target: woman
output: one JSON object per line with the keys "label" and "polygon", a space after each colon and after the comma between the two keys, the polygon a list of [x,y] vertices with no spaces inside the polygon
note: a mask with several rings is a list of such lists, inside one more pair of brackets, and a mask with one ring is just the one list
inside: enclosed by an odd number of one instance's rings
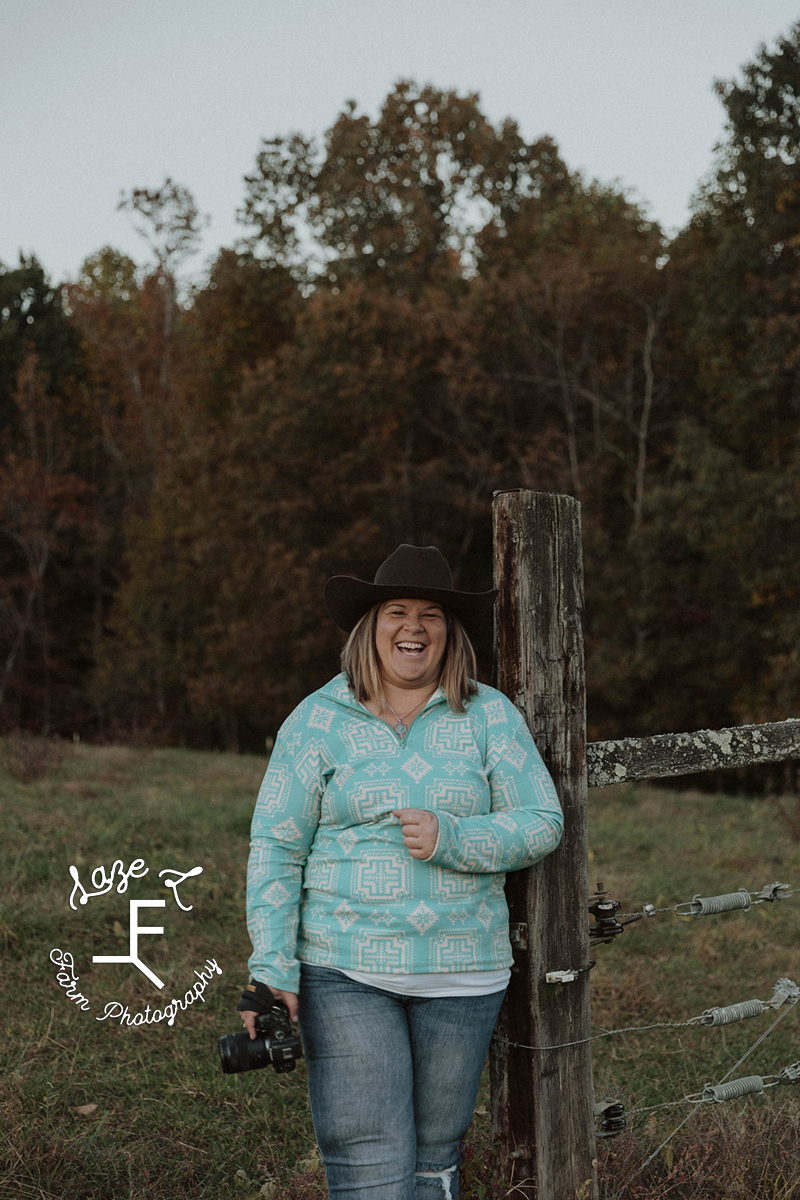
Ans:
{"label": "woman", "polygon": [[503,874],[534,863],[556,848],[563,822],[555,789],[518,710],[499,692],[475,683],[475,657],[466,632],[490,613],[496,592],[459,593],[439,550],[402,545],[381,565],[372,584],[340,575],[327,582],[324,599],[335,622],[351,634],[342,654],[343,672],[297,707],[280,729],[254,812],[248,878],[248,926],[254,949],[249,965],[252,977],[239,1007],[252,1037],[256,1015],[277,995],[300,1022],[308,1066],[311,1108],[331,1196],[361,1200],[457,1197],[459,1144],[471,1121],[483,1063],[510,974],[511,955]]}

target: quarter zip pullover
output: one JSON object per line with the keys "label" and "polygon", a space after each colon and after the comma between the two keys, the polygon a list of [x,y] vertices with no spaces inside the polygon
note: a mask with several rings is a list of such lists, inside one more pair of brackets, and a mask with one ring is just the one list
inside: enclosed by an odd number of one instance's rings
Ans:
{"label": "quarter zip pullover", "polygon": [[[300,961],[355,971],[413,974],[495,970],[512,963],[503,883],[506,871],[520,869],[548,855],[560,841],[564,822],[555,789],[522,717],[502,693],[481,684],[463,714],[453,713],[439,689],[414,719],[404,738],[357,702],[343,673],[300,703],[280,729],[253,815],[248,880],[248,926],[254,950],[249,962],[252,976],[278,989],[297,992]],[[391,811],[410,807],[433,810],[439,821],[439,837],[429,860],[413,859],[403,844],[400,823]]]}

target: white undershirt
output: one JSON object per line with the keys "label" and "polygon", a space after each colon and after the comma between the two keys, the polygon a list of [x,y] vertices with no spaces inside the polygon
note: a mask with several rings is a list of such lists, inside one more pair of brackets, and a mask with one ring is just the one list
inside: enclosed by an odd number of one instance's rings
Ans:
{"label": "white undershirt", "polygon": [[509,968],[467,972],[411,974],[369,973],[335,968],[347,977],[364,984],[396,994],[428,998],[458,996],[473,996],[490,994],[506,989],[511,973]]}

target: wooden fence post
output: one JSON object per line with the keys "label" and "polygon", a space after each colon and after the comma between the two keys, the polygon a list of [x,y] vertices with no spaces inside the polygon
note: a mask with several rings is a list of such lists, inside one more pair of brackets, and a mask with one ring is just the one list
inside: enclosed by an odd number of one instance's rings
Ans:
{"label": "wooden fence post", "polygon": [[539,1047],[578,1041],[590,1037],[589,972],[581,973],[573,983],[547,984],[546,972],[588,966],[588,843],[584,666],[581,621],[583,586],[579,504],[572,497],[519,490],[496,494],[494,504],[495,580],[498,591],[494,682],[523,713],[555,783],[565,814],[565,835],[559,848],[539,865],[508,875],[506,887],[516,964],[492,1047],[492,1133],[501,1139],[500,1169],[505,1185],[497,1195],[529,1196],[542,1200],[597,1200],[591,1042],[548,1052],[509,1047],[503,1040]]}

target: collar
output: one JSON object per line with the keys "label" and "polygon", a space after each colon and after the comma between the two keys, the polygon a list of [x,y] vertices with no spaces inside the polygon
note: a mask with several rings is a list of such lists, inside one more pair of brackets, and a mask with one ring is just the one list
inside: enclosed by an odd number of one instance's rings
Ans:
{"label": "collar", "polygon": [[[355,697],[349,685],[346,674],[342,672],[331,680],[320,689],[318,694],[361,714],[372,715]],[[440,703],[446,703],[446,696],[439,686],[420,711],[420,713],[424,712]]]}

